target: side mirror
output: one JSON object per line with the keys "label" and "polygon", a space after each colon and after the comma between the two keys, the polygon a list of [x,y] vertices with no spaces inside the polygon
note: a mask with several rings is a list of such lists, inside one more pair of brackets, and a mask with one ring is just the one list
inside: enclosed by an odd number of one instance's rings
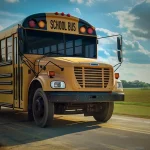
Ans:
{"label": "side mirror", "polygon": [[123,61],[122,52],[120,49],[118,52],[117,50],[118,57],[118,61],[121,63]]}
{"label": "side mirror", "polygon": [[121,37],[117,37],[117,48],[118,50],[122,50],[122,35]]}

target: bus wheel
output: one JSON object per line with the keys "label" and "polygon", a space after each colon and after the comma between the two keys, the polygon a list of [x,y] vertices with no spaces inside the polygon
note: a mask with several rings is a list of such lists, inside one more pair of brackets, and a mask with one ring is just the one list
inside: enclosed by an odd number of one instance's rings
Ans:
{"label": "bus wheel", "polygon": [[54,104],[50,102],[47,98],[46,94],[44,92],[41,88],[38,88],[35,93],[33,99],[33,106],[32,104],[33,115],[36,125],[41,126],[39,127],[51,126],[53,121],[54,111]]}
{"label": "bus wheel", "polygon": [[98,112],[94,113],[93,117],[94,117],[95,120],[99,122],[107,122],[111,117],[113,112],[114,106],[114,102],[103,102],[102,105],[102,109]]}

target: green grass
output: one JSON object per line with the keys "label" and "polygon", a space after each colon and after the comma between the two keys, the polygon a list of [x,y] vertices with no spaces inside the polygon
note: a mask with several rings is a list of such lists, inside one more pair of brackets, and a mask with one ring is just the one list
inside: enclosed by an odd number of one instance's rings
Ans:
{"label": "green grass", "polygon": [[150,89],[124,89],[125,97],[125,102],[149,102],[150,104]]}
{"label": "green grass", "polygon": [[114,113],[115,114],[121,114],[135,116],[145,118],[150,118],[150,107],[141,106],[133,105],[129,105],[115,104]]}
{"label": "green grass", "polygon": [[150,89],[124,89],[125,97],[125,101],[123,102],[115,102],[115,106],[114,111],[115,114],[122,114],[135,116],[147,118],[150,118]]}

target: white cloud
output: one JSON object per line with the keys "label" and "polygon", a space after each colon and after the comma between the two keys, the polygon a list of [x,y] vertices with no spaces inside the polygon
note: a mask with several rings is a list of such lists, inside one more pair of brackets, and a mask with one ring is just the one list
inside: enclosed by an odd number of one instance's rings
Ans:
{"label": "white cloud", "polygon": [[91,6],[95,1],[96,0],[87,0],[86,5]]}
{"label": "white cloud", "polygon": [[107,29],[101,28],[96,28],[96,31],[99,31],[105,33],[109,36],[113,35],[117,35],[118,33],[117,32],[113,32]]}
{"label": "white cloud", "polygon": [[146,3],[150,3],[150,0],[146,0]]}
{"label": "white cloud", "polygon": [[[99,41],[98,48],[105,46],[104,47],[107,45],[107,49],[109,45],[109,49],[111,44],[111,47],[113,43],[113,48],[111,49],[113,49],[115,45],[116,47],[116,43],[117,39],[116,36],[112,37],[106,38],[104,38],[97,40]],[[118,35],[119,33],[111,31],[107,29],[101,28],[96,28],[96,32],[99,32],[106,34],[104,36],[105,37],[106,36]],[[100,33],[97,33],[99,39],[100,38],[103,37],[99,35],[101,34]]]}
{"label": "white cloud", "polygon": [[[150,33],[149,28],[150,24],[149,19],[150,7],[150,0],[144,1],[146,0],[139,0],[132,8],[127,11],[120,11],[109,13],[108,16],[116,17],[117,18],[119,22],[119,26],[117,27],[121,28],[126,29],[126,32],[132,36],[134,40],[143,40],[150,39]],[[142,9],[142,13],[141,11]]]}
{"label": "white cloud", "polygon": [[131,14],[127,11],[118,11],[116,12],[111,13],[111,14],[116,16],[118,18],[119,22],[119,27],[122,28],[130,28],[130,29],[135,27],[134,21],[138,19],[140,19],[134,15]]}
{"label": "white cloud", "polygon": [[9,17],[23,18],[25,17],[25,15],[17,13],[13,13],[4,11],[0,11],[0,16]]}
{"label": "white cloud", "polygon": [[0,25],[0,30],[4,29],[2,28],[4,27]]}
{"label": "white cloud", "polygon": [[17,22],[23,20],[21,19],[25,18],[25,15],[23,14],[13,13],[4,11],[0,11],[0,24],[1,26],[6,28],[7,27]]}
{"label": "white cloud", "polygon": [[75,2],[79,4],[83,3],[85,1],[83,0],[70,0],[70,2]]}
{"label": "white cloud", "polygon": [[81,12],[79,8],[75,8],[74,11],[78,13],[80,16],[81,14]]}
{"label": "white cloud", "polygon": [[19,2],[19,0],[4,0],[9,3],[14,3]]}
{"label": "white cloud", "polygon": [[86,4],[84,5],[90,6],[94,4],[96,2],[105,2],[109,0],[70,0],[70,2],[75,3],[82,4]]}
{"label": "white cloud", "polygon": [[143,81],[149,83],[150,83],[150,77],[149,79],[150,71],[150,64],[144,65],[146,64],[137,64],[127,63],[123,63],[122,66],[116,71],[120,73],[120,79],[123,80],[131,81],[138,80]]}

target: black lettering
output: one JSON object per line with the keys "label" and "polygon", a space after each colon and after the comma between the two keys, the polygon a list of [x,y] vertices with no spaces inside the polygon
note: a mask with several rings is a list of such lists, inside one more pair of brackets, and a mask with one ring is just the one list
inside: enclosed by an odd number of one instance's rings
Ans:
{"label": "black lettering", "polygon": [[54,27],[54,23],[52,19],[50,22],[51,27],[50,25],[51,29],[55,28]]}
{"label": "black lettering", "polygon": [[71,31],[73,31],[73,23],[71,21]]}
{"label": "black lettering", "polygon": [[52,20],[50,20],[50,27],[51,29],[62,30],[75,31],[76,31],[76,23],[70,22],[69,21],[67,25],[66,22],[62,21]]}
{"label": "black lettering", "polygon": [[56,29],[59,29],[59,23],[60,22],[56,21]]}
{"label": "black lettering", "polygon": [[76,31],[76,24],[74,22],[73,26],[73,30]]}
{"label": "black lettering", "polygon": [[67,30],[67,25],[65,21],[65,29],[63,30]]}
{"label": "black lettering", "polygon": [[57,29],[61,30],[61,26],[59,25],[61,25],[61,21],[58,21],[58,25]]}
{"label": "black lettering", "polygon": [[56,21],[54,19],[53,23],[54,21],[54,29],[56,29]]}
{"label": "black lettering", "polygon": [[70,23],[68,21],[68,31],[70,31]]}
{"label": "black lettering", "polygon": [[61,26],[62,30],[65,30],[65,22],[62,22]]}

